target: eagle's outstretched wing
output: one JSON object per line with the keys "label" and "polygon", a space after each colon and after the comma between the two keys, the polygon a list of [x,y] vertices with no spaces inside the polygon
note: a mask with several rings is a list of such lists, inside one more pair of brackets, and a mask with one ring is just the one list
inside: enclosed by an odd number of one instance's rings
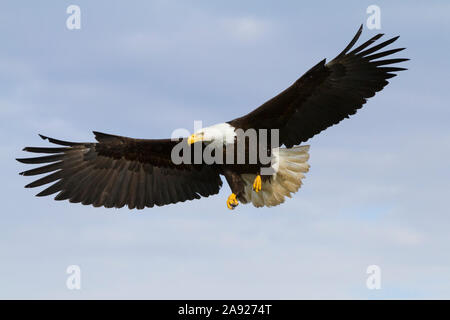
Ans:
{"label": "eagle's outstretched wing", "polygon": [[380,59],[400,51],[405,48],[394,49],[378,52],[383,48],[394,42],[398,36],[369,48],[375,41],[381,38],[383,34],[378,34],[355,49],[350,51],[362,33],[362,25],[347,47],[335,58],[327,63],[325,59],[320,62],[308,71],[291,86],[247,115],[233,120],[229,122],[232,126],[244,129],[279,129],[279,142],[289,148],[307,140],[327,128],[354,114],[367,100],[389,83],[387,79],[396,76],[395,72],[407,69],[392,66],[392,65],[409,59],[398,58],[392,59]]}
{"label": "eagle's outstretched wing", "polygon": [[94,132],[98,143],[77,143],[58,140],[42,136],[42,138],[60,146],[55,148],[39,147],[28,147],[23,150],[34,153],[51,154],[46,156],[16,159],[20,162],[30,164],[48,164],[37,168],[22,172],[23,176],[32,176],[40,174],[49,174],[25,186],[31,188],[53,183],[47,188],[36,196],[46,196],[59,192],[54,199],[81,203],[88,205],[120,208],[126,205],[131,209],[158,206],[206,197],[218,193],[222,183],[218,172],[211,166],[183,164],[175,166],[171,160],[171,149],[180,141],[173,141],[169,139],[159,140],[153,140],[135,139]]}

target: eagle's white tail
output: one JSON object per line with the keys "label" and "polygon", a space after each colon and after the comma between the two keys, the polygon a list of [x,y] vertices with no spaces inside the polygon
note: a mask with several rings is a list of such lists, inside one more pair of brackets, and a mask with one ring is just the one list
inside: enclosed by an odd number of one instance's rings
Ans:
{"label": "eagle's white tail", "polygon": [[275,206],[285,201],[285,197],[291,197],[291,193],[295,193],[301,186],[304,175],[309,169],[309,165],[307,162],[309,158],[309,145],[303,146],[288,148],[279,148],[272,151],[272,167],[276,172],[267,180],[263,178],[261,191],[257,193],[253,189],[253,184],[256,174],[245,174],[241,175],[245,183],[245,190],[244,199],[240,199],[243,204],[252,202],[255,207],[271,206]]}

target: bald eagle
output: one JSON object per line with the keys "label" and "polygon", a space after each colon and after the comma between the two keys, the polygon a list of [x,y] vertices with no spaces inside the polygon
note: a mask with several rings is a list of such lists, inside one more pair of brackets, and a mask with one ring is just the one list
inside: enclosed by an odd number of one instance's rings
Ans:
{"label": "bald eagle", "polygon": [[[396,72],[407,69],[393,66],[409,59],[399,58],[384,58],[404,49],[398,48],[380,51],[398,39],[398,36],[375,45],[383,34],[378,34],[354,49],[352,49],[362,33],[362,25],[354,37],[341,53],[328,63],[324,59],[314,66],[288,88],[253,111],[239,118],[199,130],[185,139],[136,139],[97,132],[93,132],[97,142],[87,143],[63,141],[39,135],[57,147],[25,147],[24,152],[47,154],[43,156],[17,159],[21,163],[46,165],[19,173],[24,176],[47,175],[24,186],[30,188],[51,184],[36,196],[45,196],[57,193],[55,200],[66,200],[87,205],[121,208],[126,205],[131,209],[166,205],[218,194],[222,185],[221,174],[225,177],[232,191],[226,202],[228,209],[233,209],[240,203],[251,203],[256,207],[275,206],[283,202],[300,188],[304,174],[309,170],[309,145],[299,145],[329,127],[352,115],[388,83],[387,79],[394,77]],[[196,147],[204,151],[211,145],[219,146],[224,152],[221,157],[226,158],[233,149],[233,160],[239,152],[229,146],[236,147],[238,129],[245,132],[253,128],[260,135],[261,130],[277,130],[277,139],[268,138],[271,147],[265,150],[271,162],[250,161],[248,157],[253,143],[244,137],[244,162],[227,162],[185,161],[175,163],[173,159],[173,149],[182,145],[182,153],[191,161],[194,153],[188,154]],[[271,169],[270,174],[262,174],[262,169]],[[262,144],[257,140],[257,150]]]}

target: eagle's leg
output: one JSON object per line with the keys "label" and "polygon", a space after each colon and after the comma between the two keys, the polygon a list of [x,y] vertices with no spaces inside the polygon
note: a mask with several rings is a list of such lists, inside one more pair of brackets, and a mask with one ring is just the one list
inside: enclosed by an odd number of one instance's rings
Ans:
{"label": "eagle's leg", "polygon": [[227,205],[228,209],[233,210],[239,203],[236,197],[235,193],[233,193],[228,197],[227,201]]}
{"label": "eagle's leg", "polygon": [[[262,185],[263,179],[266,181],[271,177],[265,172],[263,171],[270,169],[271,169],[271,161],[270,163],[263,165],[259,168],[259,171],[254,180],[253,185],[253,190],[257,193],[262,190]],[[271,149],[267,150],[266,149],[267,155],[265,156],[268,156],[270,160],[271,158]],[[261,174],[263,177],[262,179]]]}
{"label": "eagle's leg", "polygon": [[261,190],[262,186],[262,180],[260,174],[258,174],[255,179],[253,185],[253,190],[258,193]]}
{"label": "eagle's leg", "polygon": [[245,183],[241,177],[240,175],[233,171],[226,169],[225,169],[223,173],[231,189],[232,193],[228,198],[227,201],[227,207],[232,210],[239,204],[238,199],[239,197],[244,195],[245,191]]}

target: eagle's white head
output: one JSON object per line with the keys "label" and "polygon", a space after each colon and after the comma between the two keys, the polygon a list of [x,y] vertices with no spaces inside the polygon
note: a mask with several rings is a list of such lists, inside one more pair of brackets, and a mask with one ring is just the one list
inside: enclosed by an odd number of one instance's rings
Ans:
{"label": "eagle's white head", "polygon": [[188,138],[188,144],[192,144],[200,141],[205,142],[209,144],[213,143],[214,144],[222,144],[233,143],[236,135],[234,127],[227,123],[222,123],[203,128],[197,131]]}

